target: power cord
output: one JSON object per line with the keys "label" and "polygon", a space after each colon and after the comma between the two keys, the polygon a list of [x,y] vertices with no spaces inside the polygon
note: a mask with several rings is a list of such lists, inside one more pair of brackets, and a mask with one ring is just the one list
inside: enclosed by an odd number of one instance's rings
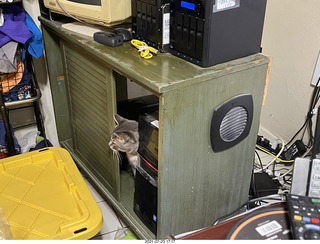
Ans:
{"label": "power cord", "polygon": [[[255,150],[255,153],[258,158],[260,166],[262,170],[263,171],[264,171],[263,168],[263,166],[261,158],[258,152]],[[253,171],[253,173],[254,173],[254,172]]]}
{"label": "power cord", "polygon": [[[243,208],[251,203],[258,202],[265,200],[275,200],[280,202],[284,202],[285,197],[284,199],[285,194],[274,194],[272,195],[266,196],[253,199],[247,201],[238,208],[230,213],[226,215],[220,217],[213,222],[212,226],[216,225],[222,220],[234,214]],[[260,206],[263,207],[267,205],[265,205]],[[255,211],[258,208],[254,208]],[[271,204],[273,204],[272,202]]]}
{"label": "power cord", "polygon": [[278,160],[282,160],[278,158],[280,157],[280,156],[284,150],[285,146],[284,145],[284,141],[282,139],[278,139],[280,142],[281,140],[281,145],[282,145],[281,149],[277,155],[276,156],[269,152],[256,145],[256,147],[260,150],[262,149],[262,151],[267,153],[274,157],[274,159],[269,162],[266,166],[257,171],[255,171],[255,173],[262,172],[264,171],[278,159]]}
{"label": "power cord", "polygon": [[315,113],[315,107],[319,100],[320,96],[320,87],[318,87],[318,86],[320,82],[320,76],[317,82],[313,91],[309,108],[309,110],[306,117],[307,117],[304,123],[301,127],[294,135],[290,141],[286,144],[286,147],[296,138],[301,131],[303,131],[301,138],[301,141],[304,137],[305,133],[308,128],[309,130],[309,141],[307,146],[310,147],[312,147],[314,138],[313,139],[312,124],[312,118]]}
{"label": "power cord", "polygon": [[62,5],[59,0],[56,0],[57,3],[63,12],[64,12],[70,17],[77,21],[82,23],[86,23],[86,22],[79,19],[74,16],[65,9]]}
{"label": "power cord", "polygon": [[281,162],[287,163],[292,162],[294,162],[294,160],[283,160],[277,157],[279,157],[277,154],[277,156],[267,151],[260,147],[261,146],[256,145],[257,148],[266,153],[272,156],[276,159]]}
{"label": "power cord", "polygon": [[132,39],[131,42],[132,45],[138,49],[138,53],[139,52],[141,57],[145,59],[149,59],[151,58],[158,53],[158,50],[154,48],[149,46],[144,42],[136,39]]}

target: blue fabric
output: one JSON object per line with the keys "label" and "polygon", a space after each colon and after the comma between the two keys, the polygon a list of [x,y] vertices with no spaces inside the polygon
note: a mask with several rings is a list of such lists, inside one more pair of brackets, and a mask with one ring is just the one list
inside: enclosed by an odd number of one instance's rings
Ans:
{"label": "blue fabric", "polygon": [[30,151],[30,152],[32,151],[41,149],[46,147],[45,145],[45,141],[46,140],[47,143],[47,147],[53,147],[53,146],[49,140],[45,139],[44,139],[44,140],[40,141],[36,146],[35,148],[31,148]]}
{"label": "blue fabric", "polygon": [[[4,147],[8,146],[6,144],[6,138],[5,140],[6,134],[5,127],[3,121],[0,121],[0,146]],[[12,126],[11,125],[10,123],[10,128],[12,135],[14,143],[14,148],[15,146],[16,153],[20,153],[21,152],[20,145],[19,145],[17,140],[14,135],[14,131]]]}
{"label": "blue fabric", "polygon": [[32,37],[32,33],[29,30],[26,25],[26,15],[24,9],[20,7],[13,4],[8,4],[10,5],[5,5],[1,6],[3,10],[4,19],[4,23],[3,26],[0,26],[0,46],[1,46],[12,40],[24,44],[28,39]]}
{"label": "blue fabric", "polygon": [[32,34],[32,36],[26,43],[28,51],[32,56],[38,59],[39,58],[43,55],[44,46],[43,44],[42,37],[42,33],[34,22],[30,15],[26,12],[26,25]]}

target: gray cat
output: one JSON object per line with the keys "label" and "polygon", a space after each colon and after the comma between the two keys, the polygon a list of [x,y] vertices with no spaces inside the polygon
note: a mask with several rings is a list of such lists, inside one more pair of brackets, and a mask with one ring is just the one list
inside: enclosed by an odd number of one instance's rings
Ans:
{"label": "gray cat", "polygon": [[139,165],[138,149],[139,145],[139,141],[138,122],[134,120],[129,120],[124,118],[117,114],[116,114],[114,118],[116,123],[116,126],[114,130],[111,135],[111,139],[109,143],[109,146],[117,156],[120,160],[120,156],[119,152],[125,152],[134,175],[135,176],[137,166]]}

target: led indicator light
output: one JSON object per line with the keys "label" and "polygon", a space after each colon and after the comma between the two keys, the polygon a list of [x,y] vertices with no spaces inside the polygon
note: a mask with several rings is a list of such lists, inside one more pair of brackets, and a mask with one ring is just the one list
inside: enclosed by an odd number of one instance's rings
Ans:
{"label": "led indicator light", "polygon": [[195,10],[195,4],[184,1],[181,1],[181,7],[186,8],[191,10]]}

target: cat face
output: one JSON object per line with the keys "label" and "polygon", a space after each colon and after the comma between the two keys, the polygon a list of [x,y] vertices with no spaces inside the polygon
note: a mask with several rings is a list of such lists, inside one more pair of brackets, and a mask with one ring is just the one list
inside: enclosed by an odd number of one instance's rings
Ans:
{"label": "cat face", "polygon": [[119,151],[129,153],[136,153],[138,149],[139,145],[139,143],[138,122],[131,120],[126,119],[118,115],[115,115],[116,126],[114,130],[111,135],[111,139],[109,143],[109,147],[114,151]]}

